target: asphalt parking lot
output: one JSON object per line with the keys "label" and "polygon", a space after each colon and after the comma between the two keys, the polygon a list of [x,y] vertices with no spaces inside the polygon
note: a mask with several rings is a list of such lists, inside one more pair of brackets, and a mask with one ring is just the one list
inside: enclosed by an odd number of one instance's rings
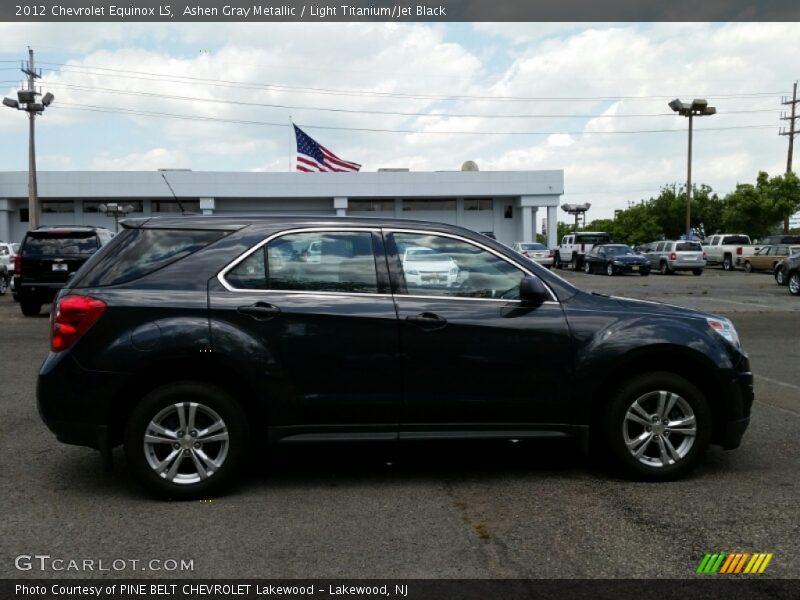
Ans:
{"label": "asphalt parking lot", "polygon": [[[85,577],[93,575],[131,577],[269,577],[460,578],[691,577],[704,553],[711,551],[774,552],[774,558],[764,576],[800,578],[800,481],[800,368],[800,302],[766,275],[708,269],[704,275],[607,276],[562,272],[583,289],[698,307],[733,319],[756,373],[756,399],[751,426],[740,449],[727,453],[713,446],[705,463],[687,480],[664,484],[636,483],[610,478],[567,443],[424,444],[405,447],[383,446],[281,448],[251,466],[230,494],[212,501],[184,503],[158,501],[143,493],[129,475],[120,450],[115,451],[115,469],[105,474],[96,451],[59,444],[40,421],[35,408],[35,376],[47,350],[48,318],[24,318],[9,296],[0,297],[0,515],[0,577]],[[14,557],[37,554],[70,560],[193,560],[193,571],[181,573],[127,569],[101,573],[45,570],[17,571]]]}

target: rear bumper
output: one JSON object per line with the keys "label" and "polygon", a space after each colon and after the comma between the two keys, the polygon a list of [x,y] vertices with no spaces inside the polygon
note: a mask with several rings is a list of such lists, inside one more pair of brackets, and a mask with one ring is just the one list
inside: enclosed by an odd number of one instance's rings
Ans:
{"label": "rear bumper", "polygon": [[35,302],[44,304],[51,303],[59,292],[66,284],[64,283],[34,283],[20,282],[17,279],[15,292],[21,300]]}
{"label": "rear bumper", "polygon": [[677,260],[675,261],[668,261],[668,264],[671,270],[688,270],[701,269],[705,268],[706,264],[706,260],[697,261],[693,261]]}
{"label": "rear bumper", "polygon": [[61,442],[75,445],[86,446],[102,450],[107,448],[109,441],[109,432],[108,427],[114,406],[113,399],[118,397],[118,392],[122,387],[124,375],[117,373],[90,371],[83,368],[67,353],[63,355],[50,353],[42,366],[37,382],[37,407],[42,420]]}

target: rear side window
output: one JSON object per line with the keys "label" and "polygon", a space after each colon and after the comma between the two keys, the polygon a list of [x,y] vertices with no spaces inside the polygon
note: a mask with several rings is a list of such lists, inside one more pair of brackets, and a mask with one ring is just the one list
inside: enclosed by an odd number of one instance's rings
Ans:
{"label": "rear side window", "polygon": [[604,244],[609,243],[610,239],[607,235],[577,235],[576,238],[576,243],[585,244]]}
{"label": "rear side window", "polygon": [[676,244],[676,251],[702,251],[702,245],[696,242],[680,242]]}
{"label": "rear side window", "polygon": [[94,231],[78,232],[49,231],[47,232],[29,232],[23,245],[23,257],[70,255],[91,255],[99,248],[98,237]]}
{"label": "rear side window", "polygon": [[750,245],[750,239],[746,236],[725,236],[722,241],[722,245],[728,245],[737,244]]}
{"label": "rear side window", "polygon": [[111,240],[85,267],[84,274],[73,286],[78,287],[94,287],[107,286],[125,283],[142,277],[181,259],[224,237],[225,231],[171,229],[126,229]]}

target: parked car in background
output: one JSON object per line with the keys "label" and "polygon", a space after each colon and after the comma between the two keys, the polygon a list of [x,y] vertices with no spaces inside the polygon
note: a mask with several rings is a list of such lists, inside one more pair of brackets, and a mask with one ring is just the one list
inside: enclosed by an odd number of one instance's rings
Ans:
{"label": "parked car in background", "polygon": [[787,275],[789,270],[790,265],[794,259],[800,257],[800,254],[794,254],[785,258],[776,265],[774,271],[774,277],[777,284],[782,286],[788,284],[788,279]]}
{"label": "parked car in background", "polygon": [[667,275],[679,271],[690,271],[696,276],[702,275],[706,262],[705,255],[702,245],[695,241],[678,241],[666,240],[648,243],[642,250],[643,254],[649,259],[654,269],[658,269],[662,274]]}
{"label": "parked car in background", "polygon": [[594,247],[585,257],[583,265],[584,270],[587,274],[603,272],[610,276],[626,273],[637,273],[643,276],[650,275],[651,263],[649,259],[643,255],[635,252],[630,246],[619,244],[602,244]]}
{"label": "parked car in background", "polygon": [[13,274],[15,267],[15,258],[19,251],[19,244],[17,243],[0,242],[0,265],[5,265],[8,274]]}
{"label": "parked car in background", "polygon": [[20,252],[16,261],[17,267],[15,291],[23,314],[27,316],[34,316],[40,313],[42,305],[52,302],[59,290],[64,287],[70,276],[78,270],[90,256],[112,239],[113,235],[108,229],[90,226],[42,226],[27,232],[20,248]]}
{"label": "parked car in background", "polygon": [[11,281],[11,276],[4,264],[0,264],[0,297],[6,294],[9,288]]}
{"label": "parked car in background", "polygon": [[[782,272],[785,273],[784,280],[786,285],[788,285],[790,294],[797,296],[800,295],[800,254],[796,254],[784,260],[781,264]],[[776,270],[776,281],[778,279]]]}
{"label": "parked car in background", "polygon": [[706,255],[706,260],[708,265],[712,265],[717,264],[722,266],[724,270],[729,271],[735,270],[737,265],[741,266],[746,258],[753,255],[760,246],[752,245],[750,237],[745,234],[716,234],[707,239],[702,247]]}
{"label": "parked car in background", "polygon": [[794,246],[781,244],[779,245],[769,245],[760,247],[758,251],[752,256],[744,260],[743,267],[746,272],[759,271],[766,271],[774,274],[781,261],[789,256],[800,252],[800,245]]}
{"label": "parked car in background", "polygon": [[578,232],[563,236],[561,242],[555,251],[554,258],[554,264],[556,268],[562,268],[567,265],[571,265],[573,269],[580,269],[583,267],[584,257],[595,245],[610,243],[611,240],[609,234],[604,232]]}
{"label": "parked car in background", "polygon": [[457,263],[449,256],[428,247],[406,247],[401,256],[401,261],[407,280],[418,286],[439,286],[443,285],[449,287],[455,285],[458,278],[459,270]]}
{"label": "parked car in background", "polygon": [[543,244],[535,242],[515,242],[511,248],[528,258],[547,268],[551,268],[554,260],[554,251],[549,249]]}
{"label": "parked car in background", "polygon": [[[640,480],[665,481],[685,476],[703,457],[710,443],[737,448],[750,421],[754,377],[731,320],[692,309],[587,293],[503,245],[464,228],[438,223],[385,219],[310,217],[184,216],[125,220],[122,232],[90,259],[59,295],[51,323],[51,350],[38,372],[37,399],[40,417],[62,442],[93,447],[108,455],[115,446],[124,445],[128,470],[152,491],[174,498],[208,498],[230,482],[239,466],[258,459],[250,442],[291,443],[365,440],[382,441],[571,437],[581,441],[616,471]],[[399,247],[450,257],[459,266],[459,286],[422,286],[408,275],[415,262],[401,259]],[[286,250],[320,240],[321,261],[313,264]]]}
{"label": "parked car in background", "polygon": [[767,245],[781,245],[783,244],[796,245],[800,244],[800,235],[793,235],[782,234],[770,236],[758,241],[760,246]]}

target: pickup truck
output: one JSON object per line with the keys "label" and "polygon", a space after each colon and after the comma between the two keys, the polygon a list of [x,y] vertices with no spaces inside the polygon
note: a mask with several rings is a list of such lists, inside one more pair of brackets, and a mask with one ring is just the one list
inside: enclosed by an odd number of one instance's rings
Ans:
{"label": "pickup truck", "polygon": [[595,245],[610,243],[610,237],[608,233],[604,232],[587,232],[585,231],[568,234],[563,237],[560,244],[555,251],[554,260],[555,267],[560,269],[570,263],[573,269],[578,270],[582,268],[586,253],[590,252]]}
{"label": "pickup truck", "polygon": [[702,246],[705,253],[708,265],[717,264],[722,265],[723,269],[727,271],[735,270],[737,265],[741,267],[747,257],[753,256],[760,246],[752,245],[750,237],[744,234],[715,234],[706,241]]}

